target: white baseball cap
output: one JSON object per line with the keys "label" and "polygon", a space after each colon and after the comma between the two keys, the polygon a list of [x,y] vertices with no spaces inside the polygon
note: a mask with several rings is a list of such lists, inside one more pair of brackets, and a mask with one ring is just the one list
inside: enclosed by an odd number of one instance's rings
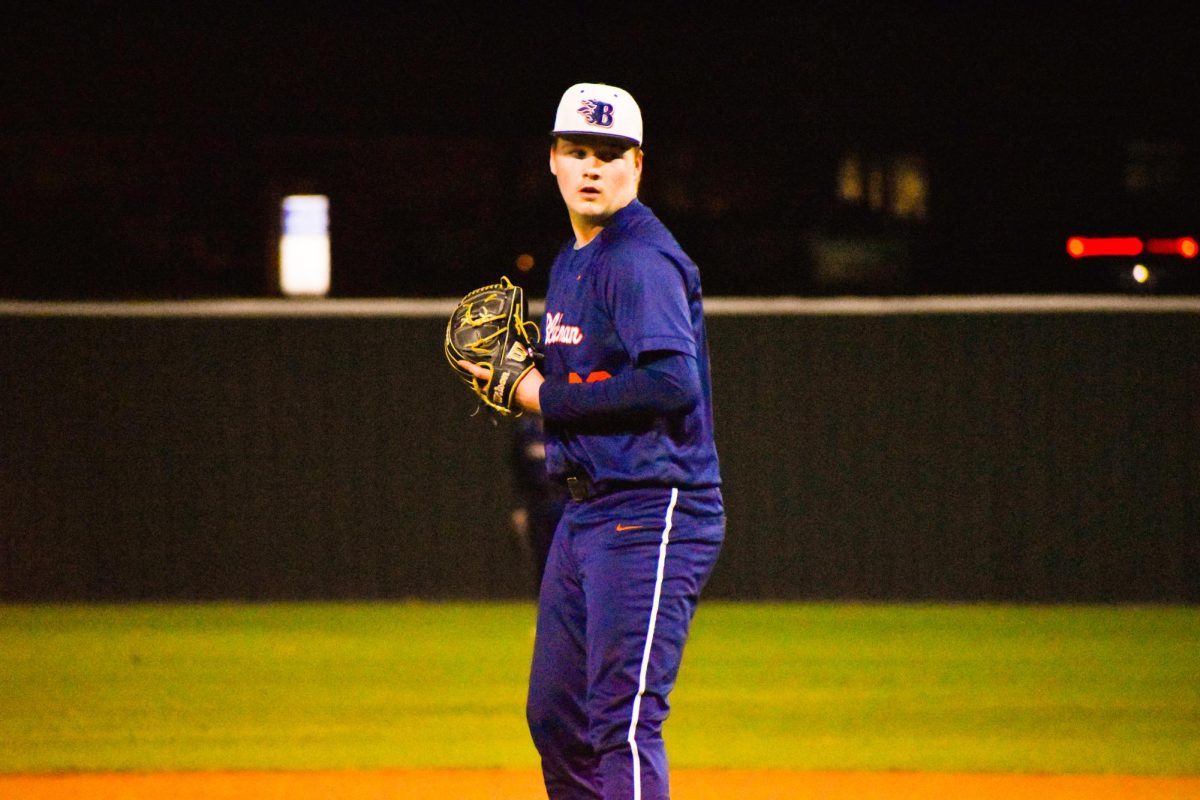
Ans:
{"label": "white baseball cap", "polygon": [[640,108],[631,95],[623,89],[606,84],[580,83],[570,87],[563,95],[558,106],[552,135],[562,135],[574,133],[617,137],[629,140],[638,146],[642,144],[643,126]]}

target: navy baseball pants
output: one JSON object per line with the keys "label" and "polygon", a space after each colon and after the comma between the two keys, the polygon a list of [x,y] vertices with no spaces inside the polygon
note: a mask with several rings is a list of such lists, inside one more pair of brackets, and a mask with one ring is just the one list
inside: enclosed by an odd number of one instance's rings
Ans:
{"label": "navy baseball pants", "polygon": [[540,757],[550,800],[664,800],[669,797],[667,760],[661,730],[669,711],[668,698],[677,676],[689,628],[702,589],[716,562],[724,536],[725,523],[718,490],[688,491],[654,488],[618,492],[586,501],[568,503],[555,534],[541,588],[527,708],[528,724]]}

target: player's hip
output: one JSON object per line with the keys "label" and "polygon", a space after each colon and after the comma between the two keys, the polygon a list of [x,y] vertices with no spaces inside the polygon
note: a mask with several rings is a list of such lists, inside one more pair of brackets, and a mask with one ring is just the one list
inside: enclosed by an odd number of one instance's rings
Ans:
{"label": "player's hip", "polygon": [[724,528],[724,506],[720,486],[687,487],[651,484],[633,484],[609,487],[595,494],[572,500],[566,504],[563,515],[572,525],[581,527],[610,525],[613,531],[619,533],[637,529],[661,529],[669,525],[675,527],[711,527]]}

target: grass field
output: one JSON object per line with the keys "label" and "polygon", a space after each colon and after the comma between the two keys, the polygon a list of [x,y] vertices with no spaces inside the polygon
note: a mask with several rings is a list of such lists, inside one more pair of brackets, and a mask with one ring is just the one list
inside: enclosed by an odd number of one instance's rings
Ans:
{"label": "grass field", "polygon": [[[0,772],[537,767],[524,726],[523,703],[534,616],[530,604],[394,604],[0,606]],[[809,604],[760,605],[710,602],[701,606],[666,731],[675,767],[1200,775],[1200,609],[1192,607],[1084,607]]]}

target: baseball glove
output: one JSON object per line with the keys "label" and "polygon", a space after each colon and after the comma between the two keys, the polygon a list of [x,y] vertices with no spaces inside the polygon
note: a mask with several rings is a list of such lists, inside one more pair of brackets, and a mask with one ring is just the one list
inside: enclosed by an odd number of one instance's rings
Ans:
{"label": "baseball glove", "polygon": [[[522,288],[514,285],[506,276],[500,282],[476,289],[465,296],[451,314],[445,333],[444,353],[452,368],[488,408],[503,416],[520,415],[520,410],[512,408],[516,385],[536,365],[533,345],[541,337],[536,322],[526,321],[527,309]],[[459,359],[487,368],[491,374],[486,383],[465,370],[458,364]]]}

